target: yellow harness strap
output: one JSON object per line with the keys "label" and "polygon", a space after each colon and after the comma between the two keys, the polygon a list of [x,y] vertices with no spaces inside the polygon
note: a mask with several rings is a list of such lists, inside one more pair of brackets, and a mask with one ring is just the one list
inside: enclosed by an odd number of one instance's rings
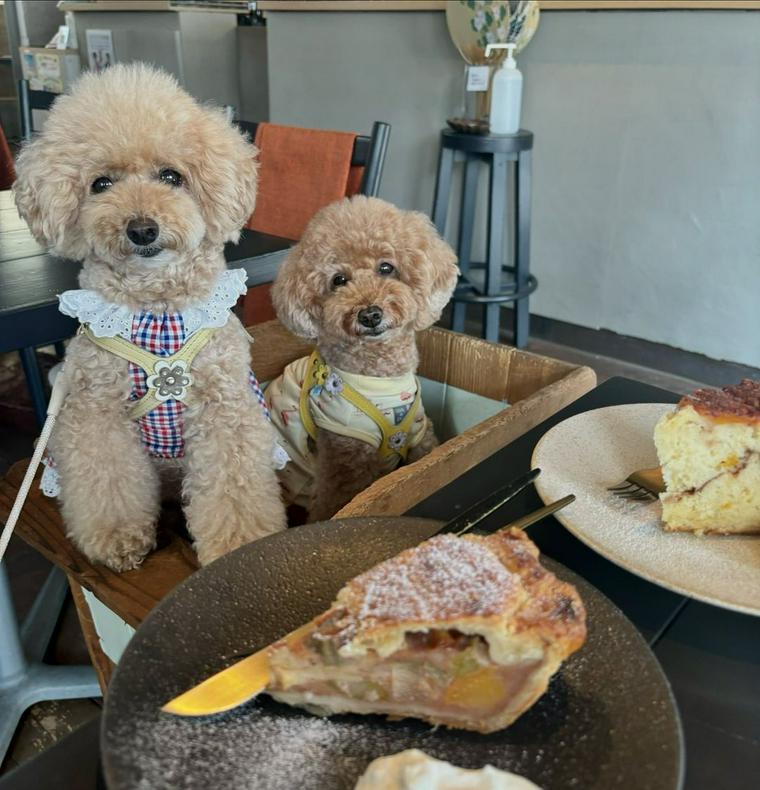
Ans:
{"label": "yellow harness strap", "polygon": [[148,392],[131,407],[129,414],[131,419],[138,419],[151,411],[162,402],[171,398],[187,403],[190,399],[189,390],[193,382],[189,369],[194,359],[203,347],[207,344],[215,330],[211,328],[205,328],[194,333],[181,349],[172,355],[162,357],[147,351],[119,336],[111,337],[98,337],[93,334],[88,325],[83,325],[81,332],[96,345],[117,356],[139,366],[147,375]]}
{"label": "yellow harness strap", "polygon": [[[408,438],[421,402],[421,389],[418,382],[417,391],[414,400],[400,424],[396,425],[392,424],[373,403],[359,393],[344,381],[340,395],[370,418],[381,431],[382,439],[378,452],[384,457],[396,454],[405,462],[410,446]],[[310,358],[306,375],[300,391],[299,408],[301,421],[310,437],[316,441],[317,427],[312,417],[309,401],[310,390],[315,386],[324,386],[325,381],[330,373],[330,369],[321,358],[316,350]]]}

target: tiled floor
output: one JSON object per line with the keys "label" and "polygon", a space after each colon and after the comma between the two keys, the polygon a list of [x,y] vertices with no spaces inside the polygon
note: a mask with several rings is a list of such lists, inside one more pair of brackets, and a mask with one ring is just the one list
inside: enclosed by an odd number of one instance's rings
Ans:
{"label": "tiled floor", "polygon": [[[30,758],[61,737],[97,714],[101,703],[94,700],[74,700],[70,701],[39,703],[30,709],[22,721],[8,755],[0,768],[0,774]],[[567,347],[534,339],[529,346],[529,350],[539,354],[590,366],[596,371],[600,382],[612,376],[625,376],[680,393],[684,393],[697,387],[699,383],[648,368],[641,367],[598,355],[589,354]],[[18,617],[21,618],[30,606],[49,569],[48,563],[19,540],[13,539],[6,559]],[[64,610],[47,660],[59,663],[83,663],[88,659],[73,605],[69,600]],[[31,454],[34,432],[30,429],[23,430],[23,421],[15,419],[4,424],[0,422],[0,474],[4,473],[10,464]],[[13,406],[23,408],[22,393]]]}

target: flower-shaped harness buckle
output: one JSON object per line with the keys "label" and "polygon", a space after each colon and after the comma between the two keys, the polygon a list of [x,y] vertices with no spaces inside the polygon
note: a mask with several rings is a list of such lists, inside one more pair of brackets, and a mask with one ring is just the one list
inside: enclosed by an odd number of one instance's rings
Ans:
{"label": "flower-shaped harness buckle", "polygon": [[131,419],[136,420],[153,410],[158,404],[172,398],[186,403],[190,395],[188,391],[194,381],[188,370],[196,356],[211,338],[215,328],[202,328],[190,336],[180,350],[168,357],[162,358],[119,336],[111,337],[96,337],[86,324],[82,331],[94,344],[141,368],[146,374],[147,393],[138,400],[133,402],[128,412]]}
{"label": "flower-shaped harness buckle", "polygon": [[183,402],[187,398],[188,389],[193,383],[192,377],[188,371],[188,363],[184,360],[176,359],[169,361],[157,361],[154,366],[154,373],[146,378],[146,384],[148,388],[154,390],[154,395],[157,400],[162,402],[172,398]]}

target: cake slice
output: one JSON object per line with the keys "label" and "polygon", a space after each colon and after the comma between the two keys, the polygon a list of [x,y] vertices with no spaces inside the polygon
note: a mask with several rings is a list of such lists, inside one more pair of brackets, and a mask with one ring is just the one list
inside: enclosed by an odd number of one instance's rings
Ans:
{"label": "cake slice", "polygon": [[667,491],[661,495],[664,528],[669,531],[692,531],[698,533],[742,534],[760,533],[760,382],[746,379],[739,384],[721,389],[701,389],[683,398],[675,410],[663,416],[655,427],[654,439]]}
{"label": "cake slice", "polygon": [[585,610],[576,590],[540,566],[537,547],[520,530],[506,530],[486,537],[441,535],[380,564],[349,582],[339,593],[332,607],[313,621],[313,626],[298,638],[275,643],[270,650],[270,682],[266,691],[277,700],[322,714],[347,712],[386,714],[395,718],[416,717],[432,723],[489,733],[508,726],[545,692],[550,679],[565,659],[582,645],[586,637]]}

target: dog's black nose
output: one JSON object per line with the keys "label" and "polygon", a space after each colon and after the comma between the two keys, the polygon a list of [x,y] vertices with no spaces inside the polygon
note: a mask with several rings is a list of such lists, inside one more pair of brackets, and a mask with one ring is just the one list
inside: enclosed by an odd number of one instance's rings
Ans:
{"label": "dog's black nose", "polygon": [[358,320],[360,324],[368,328],[374,328],[379,325],[383,318],[383,309],[376,305],[372,305],[359,311],[358,316]]}
{"label": "dog's black nose", "polygon": [[126,232],[128,237],[135,245],[142,246],[146,246],[152,244],[157,238],[159,234],[159,226],[152,218],[139,218],[130,220],[127,226]]}

